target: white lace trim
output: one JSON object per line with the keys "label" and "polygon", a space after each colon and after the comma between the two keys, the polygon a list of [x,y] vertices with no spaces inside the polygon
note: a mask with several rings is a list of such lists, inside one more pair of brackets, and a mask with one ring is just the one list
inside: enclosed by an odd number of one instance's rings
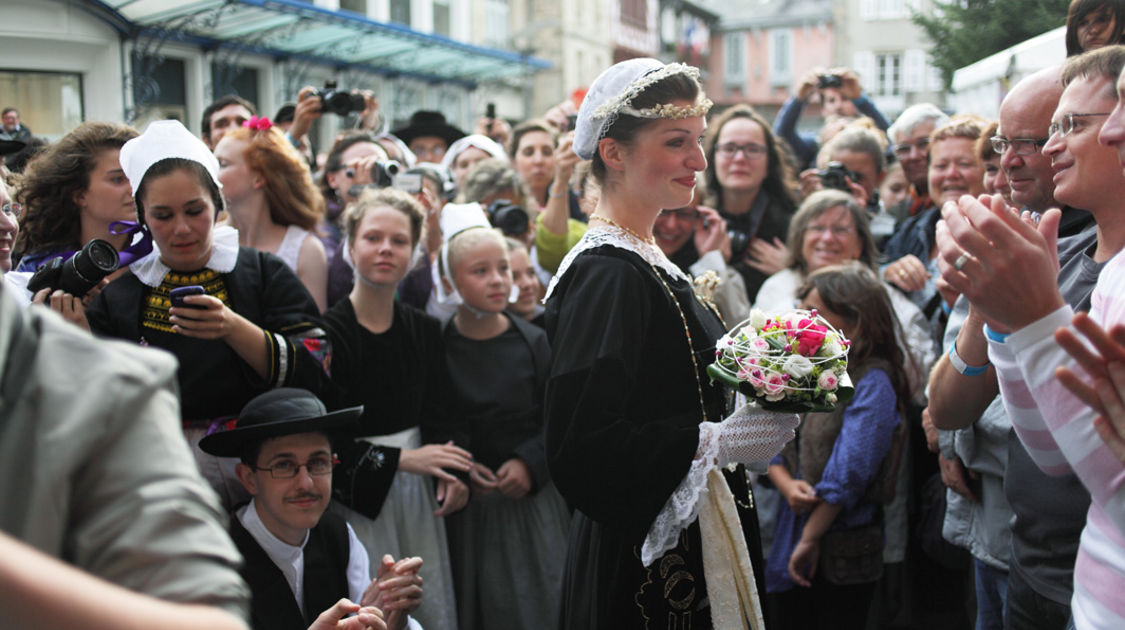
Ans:
{"label": "white lace trim", "polygon": [[669,550],[676,546],[680,532],[697,519],[706,488],[709,469],[736,463],[751,464],[758,462],[770,462],[792,438],[801,418],[797,414],[767,411],[753,404],[745,404],[720,423],[703,422],[699,426],[698,455],[692,462],[688,472],[669,498],[652,523],[641,550],[642,562],[646,566]]}
{"label": "white lace trim", "polygon": [[708,472],[718,464],[721,424],[705,422],[699,425],[699,456],[694,459],[687,474],[670,496],[650,527],[641,549],[641,559],[644,566],[648,566],[665,553],[676,546],[681,531],[686,528],[697,519],[703,496],[707,491]]}
{"label": "white lace trim", "polygon": [[583,237],[568,253],[559,266],[558,270],[550,283],[543,301],[545,303],[575,258],[582,252],[605,245],[609,245],[635,253],[647,262],[662,269],[674,277],[690,282],[690,278],[678,267],[668,259],[657,246],[639,240],[622,229],[607,225],[596,225],[589,228]]}
{"label": "white lace trim", "polygon": [[[229,225],[222,225],[213,227],[212,236],[212,248],[211,255],[205,267],[220,273],[230,273],[236,265],[239,248],[237,230]],[[130,270],[143,284],[154,288],[159,286],[170,269],[161,259],[158,245],[154,242],[152,252],[139,260],[130,265]]]}

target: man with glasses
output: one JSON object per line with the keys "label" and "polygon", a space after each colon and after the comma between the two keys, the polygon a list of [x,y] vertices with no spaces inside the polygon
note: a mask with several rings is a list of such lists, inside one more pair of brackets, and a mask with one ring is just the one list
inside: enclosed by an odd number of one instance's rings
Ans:
{"label": "man with glasses", "polygon": [[336,461],[330,437],[344,436],[353,428],[363,410],[360,406],[330,413],[310,391],[279,387],[255,398],[245,405],[234,428],[204,437],[199,448],[215,456],[241,458],[235,472],[252,497],[250,503],[237,509],[231,521],[231,537],[246,560],[241,573],[251,589],[251,623],[254,630],[303,630],[323,612],[335,608],[342,597],[361,605],[378,607],[383,610],[364,610],[380,619],[368,627],[396,630],[406,627],[409,612],[418,606],[422,593],[417,571],[422,561],[416,558],[395,562],[385,555],[376,580],[371,580],[368,554],[349,524],[340,517],[326,511],[331,495],[332,471]]}
{"label": "man with glasses", "polygon": [[[1050,477],[1035,467],[1011,430],[1011,422],[998,394],[995,371],[979,374],[961,358],[984,350],[981,319],[970,311],[968,298],[962,297],[955,303],[945,331],[945,351],[931,375],[929,414],[935,426],[946,429],[938,434],[943,480],[949,488],[945,526],[951,541],[970,550],[974,556],[978,606],[978,627],[998,627],[1010,587],[1016,610],[1027,610],[1036,599],[1067,601],[1077,538],[1082,522],[1077,516],[1059,521],[1039,508],[1043,497],[1079,516],[1090,499],[1072,476]],[[1024,209],[1040,213],[1062,204],[1055,200],[1054,170],[1041,148],[1048,142],[1048,129],[1063,90],[1057,67],[1034,73],[1014,86],[1000,106],[1000,127],[991,142],[1011,185],[1013,201]],[[1095,232],[1090,213],[1064,205],[1058,236],[1072,236],[1088,229],[1086,243]],[[1063,246],[1064,264],[1080,249]],[[1061,551],[1052,547],[1059,538],[1068,541],[1069,549]]]}
{"label": "man with glasses", "polygon": [[912,106],[903,111],[886,132],[893,143],[892,149],[896,158],[902,165],[906,177],[911,186],[909,198],[894,208],[889,209],[899,222],[933,206],[928,190],[929,141],[932,131],[950,121],[949,117],[934,105],[927,103],[921,103]]}
{"label": "man with glasses", "polygon": [[[1125,222],[1120,219],[1120,204],[1125,195],[1125,179],[1115,149],[1098,144],[1098,134],[1118,99],[1113,85],[1125,64],[1125,47],[1109,47],[1069,59],[1062,72],[1063,93],[1054,112],[1043,151],[1053,170],[1054,198],[1060,203],[1089,210],[1097,225],[1059,243],[1057,259],[1053,247],[1060,221],[1055,212],[1047,213],[1037,229],[994,199],[987,204],[966,197],[946,207],[936,235],[943,278],[971,302],[972,309],[949,357],[958,356],[958,371],[965,382],[997,376],[1008,415],[1018,432],[1036,407],[1022,374],[1034,374],[1037,380],[1053,378],[1053,364],[1019,365],[1017,360],[1038,343],[1049,343],[1066,305],[1078,310],[1089,310],[1091,293],[1103,266],[1125,243]],[[1097,604],[1092,593],[1120,592],[1120,587],[1099,577],[1113,573],[1112,562],[1105,563],[1101,545],[1113,545],[1085,526],[1089,494],[1066,465],[1054,466],[1049,478],[1037,466],[1052,439],[1043,431],[1019,436],[1033,439],[1026,445],[1010,435],[1004,490],[1015,514],[1006,615],[1007,628],[1064,628],[1073,611]],[[950,388],[946,397],[965,397],[961,388]],[[942,394],[931,387],[932,408]]]}

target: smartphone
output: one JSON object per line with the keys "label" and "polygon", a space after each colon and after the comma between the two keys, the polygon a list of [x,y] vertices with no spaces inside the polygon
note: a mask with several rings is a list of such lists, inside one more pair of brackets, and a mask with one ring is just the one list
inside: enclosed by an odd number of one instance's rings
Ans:
{"label": "smartphone", "polygon": [[572,114],[568,116],[568,126],[567,131],[572,131],[575,129],[578,116],[576,114]]}
{"label": "smartphone", "polygon": [[183,301],[185,297],[191,295],[202,295],[206,293],[204,287],[197,285],[192,285],[188,286],[180,287],[171,290],[170,294],[171,306],[181,308],[204,308],[199,306],[188,304]]}
{"label": "smartphone", "polygon": [[496,106],[494,102],[490,102],[486,104],[486,108],[485,117],[491,119],[496,119]]}

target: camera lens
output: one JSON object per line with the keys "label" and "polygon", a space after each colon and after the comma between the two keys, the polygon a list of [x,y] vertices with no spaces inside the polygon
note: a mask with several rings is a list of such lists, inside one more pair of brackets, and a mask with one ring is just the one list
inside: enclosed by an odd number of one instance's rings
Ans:
{"label": "camera lens", "polygon": [[118,251],[108,242],[100,239],[92,239],[78,252],[63,264],[57,287],[75,296],[83,296],[107,276],[117,270],[119,263]]}

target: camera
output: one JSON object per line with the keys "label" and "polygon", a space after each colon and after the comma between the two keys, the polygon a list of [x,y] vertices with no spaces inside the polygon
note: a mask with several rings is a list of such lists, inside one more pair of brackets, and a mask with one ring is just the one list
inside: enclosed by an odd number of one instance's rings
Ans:
{"label": "camera", "polygon": [[732,227],[728,225],[727,234],[730,240],[731,254],[731,261],[740,260],[748,249],[752,240],[753,240],[750,234],[744,230]]}
{"label": "camera", "polygon": [[840,162],[833,161],[827,164],[826,168],[818,170],[817,174],[820,178],[821,182],[824,187],[850,193],[850,188],[848,185],[848,179],[853,183],[859,183],[862,176],[854,171],[848,169]]}
{"label": "camera", "polygon": [[339,116],[346,116],[352,112],[362,112],[365,108],[365,98],[361,95],[339,90],[335,81],[327,81],[323,89],[312,93],[321,100],[321,111],[335,114]]}
{"label": "camera", "polygon": [[[385,188],[390,187],[394,184],[394,180],[401,170],[401,165],[396,161],[390,160],[374,162],[369,171],[371,183],[352,186],[349,190],[349,194],[357,198],[364,188]],[[344,171],[349,177],[354,178],[356,174],[354,169],[349,168]]]}
{"label": "camera", "polygon": [[27,287],[33,294],[43,289],[59,289],[77,297],[84,296],[107,276],[117,270],[119,266],[118,252],[113,245],[104,240],[95,238],[86,243],[78,252],[66,259],[54,258],[37,270],[28,281]]}
{"label": "camera", "polygon": [[843,84],[843,76],[832,74],[822,74],[818,76],[818,89],[831,88],[840,88]]}
{"label": "camera", "polygon": [[486,209],[486,213],[491,224],[499,229],[507,236],[519,237],[525,235],[529,228],[529,216],[524,208],[506,199],[499,199],[490,203]]}
{"label": "camera", "polygon": [[418,173],[402,173],[393,177],[393,187],[411,194],[417,194],[423,191],[422,175]]}

